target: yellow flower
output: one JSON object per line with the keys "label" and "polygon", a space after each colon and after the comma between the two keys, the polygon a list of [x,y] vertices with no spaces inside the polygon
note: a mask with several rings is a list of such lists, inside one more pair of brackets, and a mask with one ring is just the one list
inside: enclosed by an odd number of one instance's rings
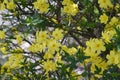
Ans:
{"label": "yellow flower", "polygon": [[9,62],[7,62],[3,64],[1,68],[1,73],[8,72],[9,74],[10,70],[10,66],[11,66]]}
{"label": "yellow flower", "polygon": [[48,37],[47,31],[39,31],[41,32],[37,31],[36,34],[36,43],[42,43],[46,41]]}
{"label": "yellow flower", "polygon": [[105,51],[106,49],[104,45],[106,44],[100,39],[95,39],[94,42],[93,49],[99,53],[102,51]]}
{"label": "yellow flower", "polygon": [[70,0],[63,0],[62,5],[67,5],[72,4],[74,3]]}
{"label": "yellow flower", "polygon": [[44,59],[52,59],[54,57],[52,52],[51,51],[47,51],[44,56]]}
{"label": "yellow flower", "polygon": [[4,2],[2,3],[8,4],[8,0],[4,0]]}
{"label": "yellow flower", "polygon": [[0,39],[5,39],[5,36],[6,38],[5,32],[0,30]]}
{"label": "yellow flower", "polygon": [[101,15],[99,19],[100,19],[100,22],[106,24],[108,20],[108,16],[104,13],[105,14]]}
{"label": "yellow flower", "polygon": [[48,50],[50,50],[54,52],[55,51],[59,51],[59,47],[62,45],[54,40],[51,40],[48,44]]}
{"label": "yellow flower", "polygon": [[67,52],[68,52],[69,55],[73,55],[77,53],[77,49],[73,47],[71,48],[69,48]]}
{"label": "yellow flower", "polygon": [[101,68],[101,70],[100,74],[103,74],[103,72],[106,68],[107,70],[107,65],[106,61],[101,61],[100,64],[99,62],[97,66],[100,68]]}
{"label": "yellow flower", "polygon": [[6,5],[7,9],[11,9],[9,10],[14,9],[15,9],[16,6],[13,0],[9,1],[8,0],[4,0],[3,3],[0,3],[0,10],[4,10]]}
{"label": "yellow flower", "polygon": [[120,53],[115,51],[116,50],[114,50],[110,51],[110,54],[109,54],[105,57],[109,60],[107,61],[108,65],[114,64],[112,65],[119,64],[120,63],[120,59],[119,61],[120,57]]}
{"label": "yellow flower", "polygon": [[37,2],[42,3],[47,3],[49,1],[47,0],[37,0]]}
{"label": "yellow flower", "polygon": [[9,61],[20,60],[18,59],[23,59],[23,55],[20,53],[14,53],[16,54],[12,54],[9,58]]}
{"label": "yellow flower", "polygon": [[86,41],[87,48],[88,47],[92,47],[94,43],[92,38],[88,41]]}
{"label": "yellow flower", "polygon": [[7,4],[7,9],[15,9],[16,6],[13,0],[8,3]]}
{"label": "yellow flower", "polygon": [[102,32],[102,39],[107,43],[111,43],[111,40],[113,36],[114,36],[116,32],[113,30],[109,30],[111,31],[106,31]]}
{"label": "yellow flower", "polygon": [[21,61],[22,63],[23,59],[23,55],[21,54],[14,54],[10,55],[10,56],[7,62],[3,64],[5,65],[2,66],[2,70],[1,70],[3,74],[7,69],[7,72],[10,72],[11,69],[16,69],[17,67],[17,69],[21,67],[22,67]]}
{"label": "yellow flower", "polygon": [[74,4],[71,4],[64,6],[63,11],[65,13],[68,15],[70,15],[75,16],[78,12],[78,5],[73,3]]}
{"label": "yellow flower", "polygon": [[101,8],[103,8],[107,9],[108,7],[112,8],[110,7],[114,7],[113,6],[110,0],[98,0],[98,3]]}
{"label": "yellow flower", "polygon": [[68,51],[69,48],[65,45],[63,45],[62,48],[64,51]]}
{"label": "yellow flower", "polygon": [[49,8],[49,4],[47,3],[41,3],[39,9],[41,14],[42,13],[47,13],[49,9],[47,8]]}
{"label": "yellow flower", "polygon": [[22,63],[23,59],[23,55],[19,53],[20,54],[13,54],[9,57],[9,61],[8,61],[10,64],[10,68],[18,68],[22,67],[21,61]]}
{"label": "yellow flower", "polygon": [[62,59],[61,61],[62,56],[59,54],[61,53],[57,53],[55,56],[55,58],[56,62],[63,63]]}
{"label": "yellow flower", "polygon": [[109,23],[107,25],[106,23],[104,30],[105,28],[105,31],[113,30],[113,28]]}
{"label": "yellow flower", "polygon": [[0,3],[0,10],[4,10],[5,8],[5,4],[4,3]]}
{"label": "yellow flower", "polygon": [[35,9],[37,9],[41,12],[39,13],[44,13],[48,12],[49,8],[49,4],[48,4],[47,0],[37,0],[37,1],[33,3]]}
{"label": "yellow flower", "polygon": [[75,55],[73,54],[77,53],[77,49],[75,47],[69,48],[66,46],[62,46],[62,49],[70,55]]}
{"label": "yellow flower", "polygon": [[[96,67],[101,68],[101,72],[98,73],[102,74],[105,69],[107,69],[107,67],[106,63],[102,58],[97,55],[93,53],[87,53],[87,56],[90,56],[90,58],[85,60],[88,64],[89,63],[91,62],[92,63],[91,67],[91,71],[94,73],[96,70],[95,66],[98,66]],[[99,77],[99,76],[98,75],[98,77]]]}
{"label": "yellow flower", "polygon": [[19,35],[17,35],[15,36],[17,41],[19,45],[22,43],[22,37]]}
{"label": "yellow flower", "polygon": [[112,17],[111,21],[108,23],[112,26],[113,26],[119,23],[119,22],[118,18],[114,17]]}
{"label": "yellow flower", "polygon": [[39,3],[38,2],[34,2],[33,4],[35,9],[39,9]]}
{"label": "yellow flower", "polygon": [[3,48],[0,48],[1,52],[6,55],[7,53],[7,51],[5,47],[1,47]]}
{"label": "yellow flower", "polygon": [[54,30],[52,34],[53,36],[56,40],[59,40],[63,38],[63,32],[62,34],[63,30],[57,29],[55,29],[55,32]]}
{"label": "yellow flower", "polygon": [[101,62],[103,61],[101,57],[100,58],[97,54],[89,52],[84,54],[87,56],[89,56],[91,57],[87,59],[86,58],[85,63],[92,63],[91,68],[91,70],[94,74],[95,69],[96,71],[95,65],[101,68],[102,67],[98,64],[102,64],[100,65],[104,64]]}
{"label": "yellow flower", "polygon": [[29,48],[28,46],[28,50],[34,53],[38,52],[42,52],[45,48],[46,47],[45,44],[41,44],[35,43],[36,44],[32,44]]}
{"label": "yellow flower", "polygon": [[57,65],[58,67],[57,63],[56,63],[51,60],[48,60],[43,62],[43,68],[47,71],[45,72],[53,71],[57,70]]}
{"label": "yellow flower", "polygon": [[90,53],[88,52],[100,54],[101,51],[105,51],[106,49],[104,45],[106,44],[101,40],[103,39],[90,39],[90,40],[86,42],[87,47],[85,51],[85,52]]}

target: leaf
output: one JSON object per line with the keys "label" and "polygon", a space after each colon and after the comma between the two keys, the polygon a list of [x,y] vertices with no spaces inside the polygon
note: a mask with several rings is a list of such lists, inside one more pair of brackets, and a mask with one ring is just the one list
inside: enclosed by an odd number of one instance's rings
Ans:
{"label": "leaf", "polygon": [[84,53],[83,54],[80,50],[80,48],[76,54],[77,58],[78,56],[78,59],[81,63],[85,61],[83,60],[90,58],[90,56],[85,56]]}
{"label": "leaf", "polygon": [[99,68],[99,67],[95,65],[95,70],[96,68],[95,74],[99,74],[101,72],[101,68]]}

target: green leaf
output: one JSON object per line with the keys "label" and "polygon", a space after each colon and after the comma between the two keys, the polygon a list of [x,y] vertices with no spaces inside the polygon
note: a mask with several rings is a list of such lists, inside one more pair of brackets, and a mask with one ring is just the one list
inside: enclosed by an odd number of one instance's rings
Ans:
{"label": "green leaf", "polygon": [[85,59],[87,59],[91,57],[89,56],[85,56],[84,53],[83,54],[80,50],[80,48],[76,54],[77,57],[80,62],[83,63]]}
{"label": "green leaf", "polygon": [[95,74],[99,74],[101,72],[101,68],[99,68],[99,67],[95,65],[95,70],[96,68]]}

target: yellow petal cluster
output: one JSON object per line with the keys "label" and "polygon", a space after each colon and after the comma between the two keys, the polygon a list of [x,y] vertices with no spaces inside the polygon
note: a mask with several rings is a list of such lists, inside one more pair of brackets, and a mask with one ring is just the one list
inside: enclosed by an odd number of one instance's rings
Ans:
{"label": "yellow petal cluster", "polygon": [[1,49],[0,47],[0,51],[4,54],[6,55],[7,54],[7,50],[6,47],[2,47]]}
{"label": "yellow petal cluster", "polygon": [[[61,46],[60,42],[59,42],[63,37],[63,30],[59,29],[55,29],[52,33],[45,31],[37,31],[36,34],[34,42],[28,49],[30,51],[34,53],[35,52],[41,52],[47,49],[47,51],[45,52],[50,51],[50,53],[54,53],[55,51],[59,51],[59,50]],[[48,56],[48,55],[46,52],[46,55],[44,56]],[[49,33],[51,34],[48,34]]]}
{"label": "yellow petal cluster", "polygon": [[85,51],[85,52],[89,53],[90,52],[100,54],[102,52],[100,51],[105,51],[106,49],[104,45],[105,45],[105,44],[102,39],[90,39],[90,40],[86,42],[87,47]]}
{"label": "yellow petal cluster", "polygon": [[[105,44],[102,39],[92,38],[94,39],[90,39],[90,40],[86,42],[86,46],[87,46],[84,51],[85,55],[85,56],[89,56],[90,58],[85,60],[85,63],[90,64],[91,62],[91,71],[94,73],[96,71],[96,67],[95,66],[97,66],[99,68],[101,68],[100,74],[102,74],[105,69],[107,69],[106,61],[99,56],[101,53],[101,52],[106,50]],[[100,77],[100,75],[95,75],[98,77]]]}
{"label": "yellow petal cluster", "polygon": [[1,73],[8,72],[10,72],[11,69],[17,69],[23,66],[22,65],[21,63],[23,59],[23,55],[21,54],[19,54],[15,53],[17,54],[12,54],[9,58],[7,62],[5,63],[4,64],[1,69]]}
{"label": "yellow petal cluster", "polygon": [[101,9],[102,8],[107,9],[108,8],[112,8],[113,6],[110,0],[98,0],[98,3]]}
{"label": "yellow petal cluster", "polygon": [[74,1],[68,0],[63,0],[62,4],[64,5],[63,12],[63,13],[67,13],[65,14],[75,16],[78,12],[78,5],[73,2]]}
{"label": "yellow petal cluster", "polygon": [[54,39],[59,40],[63,38],[63,33],[62,35],[63,31],[64,30],[55,29],[55,30],[52,34],[54,38]]}
{"label": "yellow petal cluster", "polygon": [[108,16],[104,13],[105,14],[101,15],[99,19],[100,19],[100,22],[106,24],[108,20]]}
{"label": "yellow petal cluster", "polygon": [[111,41],[112,37],[116,34],[115,30],[108,30],[110,31],[106,31],[102,32],[102,39],[103,39],[105,43],[111,43]]}
{"label": "yellow petal cluster", "polygon": [[37,0],[37,1],[33,3],[35,9],[39,10],[40,13],[47,13],[49,9],[49,5],[47,1],[48,0]]}
{"label": "yellow petal cluster", "polygon": [[48,60],[44,62],[43,63],[43,68],[47,71],[45,72],[53,71],[57,70],[57,63],[52,61],[53,60]]}
{"label": "yellow petal cluster", "polygon": [[20,45],[21,44],[23,40],[21,35],[15,35],[17,43]]}
{"label": "yellow petal cluster", "polygon": [[107,60],[108,58],[107,64],[110,65],[117,65],[120,69],[120,52],[114,51],[116,50],[111,50],[109,55],[106,56]]}
{"label": "yellow petal cluster", "polygon": [[73,55],[77,53],[77,49],[74,47],[68,48],[68,47],[64,45],[63,47],[62,45],[62,49],[68,53],[69,55]]}
{"label": "yellow petal cluster", "polygon": [[14,10],[16,7],[16,6],[13,0],[5,0],[1,3],[0,4],[0,10],[4,10],[6,8],[10,10]]}
{"label": "yellow petal cluster", "polygon": [[5,39],[5,36],[6,38],[5,32],[0,30],[0,39]]}
{"label": "yellow petal cluster", "polygon": [[62,45],[54,40],[50,40],[52,41],[48,44],[48,49],[54,52],[54,51],[58,51],[60,46]]}

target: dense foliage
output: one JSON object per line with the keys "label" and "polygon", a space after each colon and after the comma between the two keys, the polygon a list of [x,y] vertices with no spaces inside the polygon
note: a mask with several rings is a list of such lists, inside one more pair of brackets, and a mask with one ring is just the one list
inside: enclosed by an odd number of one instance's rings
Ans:
{"label": "dense foliage", "polygon": [[0,0],[0,15],[2,15],[2,20],[0,26],[0,51],[1,56],[5,57],[6,61],[0,65],[0,79],[3,80],[79,80],[83,79],[88,80],[100,80],[98,79],[107,80],[120,80],[120,0]]}

